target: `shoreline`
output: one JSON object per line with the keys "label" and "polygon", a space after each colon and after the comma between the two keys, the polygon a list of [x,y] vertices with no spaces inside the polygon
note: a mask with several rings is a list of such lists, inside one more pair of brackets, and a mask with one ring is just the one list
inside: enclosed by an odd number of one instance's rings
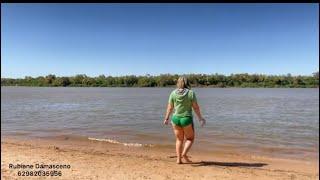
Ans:
{"label": "shoreline", "polygon": [[[299,147],[283,147],[260,144],[259,143],[251,144],[240,139],[232,141],[226,141],[229,139],[233,139],[236,137],[232,137],[226,138],[216,137],[215,141],[210,143],[205,139],[198,139],[197,138],[191,149],[201,154],[219,153],[222,154],[236,154],[240,156],[250,154],[250,156],[256,156],[273,158],[278,159],[284,159],[301,160],[311,162],[315,161],[315,159],[319,159],[319,149],[317,149],[318,146],[314,149]],[[175,138],[168,139],[161,136],[153,136],[143,135],[139,134],[139,137],[129,138],[122,137],[123,133],[111,133],[106,136],[87,136],[76,134],[63,134],[59,133],[54,134],[38,135],[33,135],[29,133],[14,133],[2,134],[2,136],[21,140],[21,141],[28,140],[46,140],[57,141],[57,142],[66,140],[87,143],[93,142],[97,142],[109,144],[116,144],[120,146],[125,146],[133,148],[138,147],[148,147],[154,149],[168,150],[169,149],[175,149]]]}
{"label": "shoreline", "polygon": [[105,178],[112,179],[232,179],[236,178],[240,179],[244,178],[251,179],[319,179],[319,166],[318,162],[275,158],[260,156],[253,156],[249,154],[241,154],[222,152],[200,153],[195,150],[191,150],[189,154],[193,163],[178,165],[175,162],[175,148],[130,147],[99,141],[84,141],[80,139],[70,138],[51,139],[49,138],[21,139],[13,137],[2,137],[1,142],[2,149],[1,152],[1,177],[5,179],[15,179],[20,177],[16,174],[20,169],[10,169],[9,164],[34,164],[38,163],[47,164],[68,164],[72,167],[69,169],[61,169],[62,175],[56,178],[61,179],[101,179]]}

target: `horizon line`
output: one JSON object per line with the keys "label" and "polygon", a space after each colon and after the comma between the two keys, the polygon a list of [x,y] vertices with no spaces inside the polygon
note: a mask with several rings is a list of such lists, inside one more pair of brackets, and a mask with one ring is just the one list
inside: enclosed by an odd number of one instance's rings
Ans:
{"label": "horizon line", "polygon": [[73,77],[79,75],[84,75],[88,77],[93,78],[101,76],[110,77],[117,77],[136,76],[136,77],[143,76],[151,76],[172,75],[172,76],[176,75],[180,76],[189,75],[220,75],[227,76],[243,74],[252,75],[256,75],[275,76],[312,76],[316,73],[319,73],[319,71],[315,71],[310,74],[306,75],[307,74],[294,74],[290,73],[278,74],[258,73],[248,73],[244,72],[240,73],[224,73],[226,74],[220,73],[175,73],[166,73],[152,74],[148,73],[142,74],[130,74],[122,75],[124,74],[116,75],[106,74],[102,74],[91,76],[84,73],[79,73],[72,75],[58,75],[53,73],[49,73],[45,75],[40,75],[36,76],[26,75],[23,77],[2,77],[2,75],[1,74],[1,79],[23,79],[27,77],[36,78],[41,77],[45,77],[50,75],[54,75],[57,77]]}

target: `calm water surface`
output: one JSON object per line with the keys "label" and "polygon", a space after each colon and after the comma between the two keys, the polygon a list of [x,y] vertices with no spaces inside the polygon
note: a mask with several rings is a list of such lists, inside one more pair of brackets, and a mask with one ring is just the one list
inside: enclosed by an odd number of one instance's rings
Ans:
{"label": "calm water surface", "polygon": [[[22,135],[32,137],[42,137],[64,135],[74,135],[94,138],[113,139],[123,142],[149,143],[159,145],[174,145],[174,139],[171,127],[162,125],[169,94],[174,88],[73,88],[15,87],[1,87],[1,135]],[[239,150],[249,150],[289,157],[308,158],[318,158],[319,148],[319,89],[262,89],[247,88],[243,89],[231,88],[220,89],[206,88],[194,88],[204,116],[207,120],[207,126],[201,129],[195,117],[196,137],[195,148],[209,150],[218,147],[232,147]]]}

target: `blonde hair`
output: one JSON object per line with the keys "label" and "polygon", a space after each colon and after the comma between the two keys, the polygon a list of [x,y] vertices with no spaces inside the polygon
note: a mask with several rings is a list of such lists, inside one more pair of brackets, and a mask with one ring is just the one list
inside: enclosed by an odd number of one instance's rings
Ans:
{"label": "blonde hair", "polygon": [[177,81],[177,88],[179,88],[183,89],[184,88],[191,89],[189,82],[186,77],[179,77]]}

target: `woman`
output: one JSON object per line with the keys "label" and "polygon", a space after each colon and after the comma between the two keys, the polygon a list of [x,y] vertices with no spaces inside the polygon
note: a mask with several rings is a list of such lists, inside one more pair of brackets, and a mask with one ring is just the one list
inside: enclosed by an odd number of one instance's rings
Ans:
{"label": "woman", "polygon": [[[171,92],[164,121],[163,123],[167,125],[168,124],[170,115],[174,109],[175,111],[172,117],[172,125],[176,139],[176,143],[177,163],[180,164],[182,163],[181,159],[183,158],[186,162],[190,163],[191,162],[188,158],[187,154],[191,147],[194,141],[194,132],[193,121],[192,108],[197,115],[202,127],[205,123],[205,119],[202,116],[200,112],[200,108],[197,102],[195,93],[191,90],[190,85],[186,77],[180,77],[177,82],[177,89]],[[184,136],[186,140],[183,148]]]}

